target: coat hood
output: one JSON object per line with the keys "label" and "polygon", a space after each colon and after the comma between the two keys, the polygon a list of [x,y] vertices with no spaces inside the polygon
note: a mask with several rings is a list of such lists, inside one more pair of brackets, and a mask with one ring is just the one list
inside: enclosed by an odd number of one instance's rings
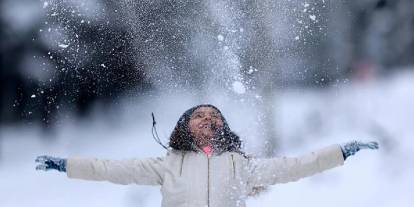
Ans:
{"label": "coat hood", "polygon": [[212,145],[215,152],[241,152],[241,145],[242,143],[238,135],[231,131],[229,126],[226,120],[220,110],[216,107],[210,104],[201,104],[193,107],[184,112],[184,113],[179,119],[170,137],[169,145],[172,149],[184,151],[198,151],[196,144],[195,146],[194,138],[190,131],[188,126],[192,113],[197,109],[201,107],[209,107],[213,108],[218,111],[221,117],[223,124],[222,131],[215,136],[212,141]]}

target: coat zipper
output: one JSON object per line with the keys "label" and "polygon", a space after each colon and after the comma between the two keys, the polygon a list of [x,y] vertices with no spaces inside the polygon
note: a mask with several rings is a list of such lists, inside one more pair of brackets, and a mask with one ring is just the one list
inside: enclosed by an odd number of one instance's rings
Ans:
{"label": "coat zipper", "polygon": [[208,184],[207,182],[208,186],[207,189],[208,203],[208,207],[210,207],[210,158],[207,154],[207,158],[208,164],[207,162],[208,166],[208,176],[207,180]]}
{"label": "coat zipper", "polygon": [[232,165],[233,171],[233,178],[237,177],[236,176],[236,171],[234,159],[233,154],[231,154]]}
{"label": "coat zipper", "polygon": [[185,153],[182,153],[181,165],[180,172],[180,177],[182,174],[183,169],[183,165],[184,157]]}

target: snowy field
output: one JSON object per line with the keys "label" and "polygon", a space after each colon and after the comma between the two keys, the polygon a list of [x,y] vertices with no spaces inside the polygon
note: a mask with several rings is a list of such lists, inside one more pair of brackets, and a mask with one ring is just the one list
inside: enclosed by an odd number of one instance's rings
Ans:
{"label": "snowy field", "polygon": [[[335,143],[341,143],[354,139],[368,141],[377,139],[380,143],[380,151],[363,151],[346,161],[344,166],[292,183],[273,186],[265,193],[248,201],[248,207],[271,206],[307,206],[364,207],[368,206],[385,207],[413,207],[414,177],[414,140],[413,121],[414,113],[414,73],[406,72],[394,76],[362,83],[347,84],[326,89],[291,89],[280,91],[275,97],[274,103],[275,109],[276,131],[281,144],[278,154],[294,156]],[[134,157],[162,156],[166,152],[152,140],[150,111],[155,112],[160,136],[165,141],[182,112],[192,106],[200,103],[199,99],[187,94],[171,94],[150,97],[124,98],[117,107],[109,110],[98,105],[89,119],[77,120],[62,117],[53,131],[47,132],[35,125],[4,127],[0,128],[0,207],[38,207],[93,206],[98,207],[121,206],[130,207],[134,206],[147,207],[160,206],[159,187],[138,186],[134,185],[124,186],[107,183],[67,179],[64,173],[35,171],[34,157],[42,154],[64,157],[75,155],[89,157],[120,159]],[[257,109],[246,102],[224,96],[216,95],[208,101],[221,108],[232,128],[244,139],[247,152],[258,154],[263,141],[260,137],[260,130],[256,115]]]}

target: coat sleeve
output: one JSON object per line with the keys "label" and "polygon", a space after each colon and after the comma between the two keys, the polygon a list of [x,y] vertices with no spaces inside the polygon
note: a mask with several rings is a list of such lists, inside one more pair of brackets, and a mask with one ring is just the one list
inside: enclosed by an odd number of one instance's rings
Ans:
{"label": "coat sleeve", "polygon": [[108,181],[113,183],[126,185],[129,184],[152,185],[161,185],[163,181],[163,176],[165,169],[163,162],[164,158],[131,159],[121,160],[110,160],[75,158],[68,158],[67,161],[66,171],[69,178],[99,181]]}
{"label": "coat sleeve", "polygon": [[341,149],[339,145],[333,145],[299,157],[294,157],[290,158],[286,157],[281,157],[266,159],[251,159],[249,163],[249,175],[248,182],[252,187],[265,186],[280,183],[285,183],[299,180],[300,179],[344,164],[344,160]]}

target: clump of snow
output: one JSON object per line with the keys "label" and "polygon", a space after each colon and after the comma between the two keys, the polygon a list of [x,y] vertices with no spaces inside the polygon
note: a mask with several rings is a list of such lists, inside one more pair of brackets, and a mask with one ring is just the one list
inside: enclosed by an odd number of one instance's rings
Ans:
{"label": "clump of snow", "polygon": [[58,44],[58,47],[66,49],[64,48],[66,48],[70,45],[69,44],[65,44],[61,43],[62,44]]}
{"label": "clump of snow", "polygon": [[244,84],[239,81],[234,81],[232,85],[233,89],[233,91],[239,94],[244,94],[246,92],[246,88],[245,88]]}
{"label": "clump of snow", "polygon": [[309,15],[309,18],[314,21],[316,20],[316,15]]}
{"label": "clump of snow", "polygon": [[220,41],[224,41],[224,36],[220,34],[217,36],[217,39]]}

